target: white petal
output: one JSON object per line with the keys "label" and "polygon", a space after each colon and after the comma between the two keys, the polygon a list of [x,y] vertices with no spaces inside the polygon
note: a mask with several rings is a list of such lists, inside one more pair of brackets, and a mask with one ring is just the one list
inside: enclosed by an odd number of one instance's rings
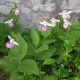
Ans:
{"label": "white petal", "polygon": [[13,44],[18,45],[20,45],[15,41],[14,40]]}
{"label": "white petal", "polygon": [[48,26],[53,26],[49,23],[47,23]]}
{"label": "white petal", "polygon": [[3,23],[5,23],[5,24],[9,23],[13,21],[13,19],[9,20]]}
{"label": "white petal", "polygon": [[46,26],[47,26],[48,22],[44,21],[42,22],[39,23]]}
{"label": "white petal", "polygon": [[53,22],[60,22],[60,20],[53,18],[50,20]]}
{"label": "white petal", "polygon": [[12,22],[13,20],[14,19],[9,20]]}
{"label": "white petal", "polygon": [[8,35],[8,38],[11,40],[12,39],[10,35]]}
{"label": "white petal", "polygon": [[65,10],[61,13],[66,13],[68,11],[66,10]]}
{"label": "white petal", "polygon": [[20,9],[17,8],[15,11],[20,12]]}
{"label": "white petal", "polygon": [[71,14],[72,12],[73,11],[68,11],[67,14]]}
{"label": "white petal", "polygon": [[59,15],[62,15],[62,13],[59,13]]}
{"label": "white petal", "polygon": [[61,11],[63,12],[58,14],[61,15],[62,15],[66,13],[67,11],[68,10],[64,10],[65,11]]}
{"label": "white petal", "polygon": [[67,22],[67,20],[65,19],[62,21]]}
{"label": "white petal", "polygon": [[9,20],[3,23],[5,23],[6,24],[10,22]]}
{"label": "white petal", "polygon": [[52,22],[55,21],[55,18],[52,18],[51,20]]}
{"label": "white petal", "polygon": [[44,23],[45,22],[41,22],[39,23],[43,25]]}
{"label": "white petal", "polygon": [[60,20],[56,19],[56,22],[60,22]]}

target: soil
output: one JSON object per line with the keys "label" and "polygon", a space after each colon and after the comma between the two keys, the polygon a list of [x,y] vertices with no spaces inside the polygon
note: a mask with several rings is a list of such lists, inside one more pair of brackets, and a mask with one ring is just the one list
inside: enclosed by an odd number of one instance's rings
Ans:
{"label": "soil", "polygon": [[[8,79],[9,75],[10,76],[8,72],[6,72],[2,69],[0,67],[0,80],[4,80]],[[1,51],[0,54],[0,59],[4,57],[5,56]]]}
{"label": "soil", "polygon": [[0,80],[5,80],[9,77],[9,73],[4,71],[3,69],[0,69]]}

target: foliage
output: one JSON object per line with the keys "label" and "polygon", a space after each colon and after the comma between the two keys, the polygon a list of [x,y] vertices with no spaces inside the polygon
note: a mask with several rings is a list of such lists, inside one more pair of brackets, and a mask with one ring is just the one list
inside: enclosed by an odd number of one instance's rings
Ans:
{"label": "foliage", "polygon": [[[55,27],[49,26],[48,25],[48,29],[46,31],[42,30],[38,30],[34,28],[27,28],[26,27],[25,32],[22,32],[20,27],[21,27],[19,23],[18,24],[19,16],[15,16],[14,13],[13,9],[16,9],[17,6],[14,6],[16,7],[12,9],[9,14],[6,18],[5,21],[12,19],[13,19],[14,25],[15,26],[11,28],[11,27],[3,22],[4,23],[0,23],[0,41],[1,39],[0,46],[0,52],[5,54],[5,56],[4,57],[0,59],[0,68],[2,68],[6,71],[10,73],[10,78],[7,80],[79,80],[80,78],[80,27],[80,22],[74,22],[66,28],[63,27],[63,20],[59,15],[59,18],[57,18],[61,21],[56,22],[56,26]],[[19,45],[15,45],[11,48],[7,48],[5,45],[8,40],[7,36],[10,35],[11,35]],[[44,20],[48,22],[49,24],[50,22],[50,18],[49,18]]]}

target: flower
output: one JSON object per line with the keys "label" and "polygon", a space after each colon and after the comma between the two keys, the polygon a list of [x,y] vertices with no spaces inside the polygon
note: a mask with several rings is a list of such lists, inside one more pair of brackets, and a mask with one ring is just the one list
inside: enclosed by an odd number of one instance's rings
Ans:
{"label": "flower", "polygon": [[48,26],[44,26],[44,25],[40,28],[44,31],[46,31],[48,28]]}
{"label": "flower", "polygon": [[68,21],[71,17],[70,18],[70,14],[73,12],[71,11],[69,11],[65,10],[61,13],[58,14],[61,15],[63,19],[64,22],[63,27],[66,28],[70,25],[72,24]]}
{"label": "flower", "polygon": [[70,19],[71,18],[70,15],[72,12],[73,11],[69,11],[65,10],[61,13],[58,14],[61,15],[63,19]]}
{"label": "flower", "polygon": [[20,14],[20,10],[17,8],[12,11],[14,11],[14,15],[19,16]]}
{"label": "flower", "polygon": [[9,26],[9,27],[13,27],[14,26],[13,19],[12,19],[10,20],[9,20],[3,23],[10,25]]}
{"label": "flower", "polygon": [[6,42],[6,46],[7,48],[11,48],[15,45],[9,42]]}
{"label": "flower", "polygon": [[51,25],[46,21],[40,22],[41,26],[42,24],[41,28],[44,32],[45,31],[49,28],[47,27]]}
{"label": "flower", "polygon": [[56,22],[60,22],[60,20],[53,18],[52,17],[50,26],[55,27],[56,26]]}
{"label": "flower", "polygon": [[71,24],[69,21],[65,20],[64,21],[63,27],[66,28],[68,28],[69,24],[70,26]]}
{"label": "flower", "polygon": [[13,40],[9,34],[8,37],[10,41],[6,42],[6,46],[7,48],[11,48],[15,45],[19,45],[14,39]]}

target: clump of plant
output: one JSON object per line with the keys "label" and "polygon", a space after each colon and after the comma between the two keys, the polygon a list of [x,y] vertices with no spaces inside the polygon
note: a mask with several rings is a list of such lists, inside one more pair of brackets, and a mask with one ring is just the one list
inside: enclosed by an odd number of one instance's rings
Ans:
{"label": "clump of plant", "polygon": [[[60,17],[59,15],[58,19],[52,18],[43,19],[41,23],[40,21],[41,27],[40,31],[34,28],[26,28],[24,33],[21,31],[19,23],[17,22],[19,18],[20,12],[16,5],[15,8],[12,9],[7,17],[3,23],[0,23],[0,36],[1,40],[0,45],[0,50],[1,52],[5,52],[7,55],[0,59],[0,67],[4,69],[6,71],[10,73],[10,77],[6,80],[79,80],[80,78],[80,59],[79,61],[80,55],[80,32],[79,28],[80,26],[80,22],[70,22],[70,13],[71,15],[72,11],[64,11],[61,13],[59,13]],[[19,15],[16,15],[16,11],[17,13]]]}

